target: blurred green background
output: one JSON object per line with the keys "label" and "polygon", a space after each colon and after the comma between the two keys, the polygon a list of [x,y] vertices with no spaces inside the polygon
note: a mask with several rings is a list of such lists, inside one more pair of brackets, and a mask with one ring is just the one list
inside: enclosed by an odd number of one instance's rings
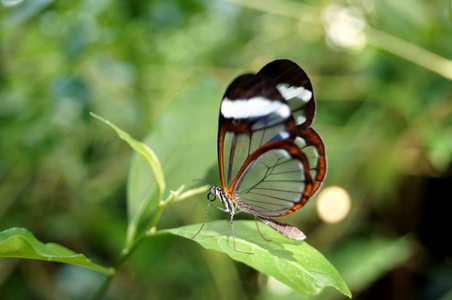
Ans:
{"label": "blurred green background", "polygon": [[[217,182],[216,139],[219,104],[225,89],[232,79],[245,72],[256,72],[272,59],[287,58],[299,64],[311,77],[318,105],[314,127],[325,140],[329,167],[324,187],[341,186],[350,194],[352,205],[349,215],[341,222],[330,224],[322,221],[316,213],[316,196],[302,209],[283,220],[298,226],[308,235],[308,242],[322,252],[341,273],[356,299],[452,299],[452,247],[449,241],[452,175],[452,16],[450,1],[391,0],[307,1],[247,0],[63,1],[41,0],[0,0],[0,231],[16,226],[28,228],[41,241],[59,243],[106,266],[111,266],[122,248],[127,224],[127,197],[140,192],[127,183],[130,163],[144,164],[112,130],[89,115],[91,111],[113,122],[137,139],[146,139],[162,160],[170,190],[182,185],[199,186],[203,179]],[[244,265],[232,261],[225,255],[203,249],[196,243],[178,238],[162,237],[145,243],[115,278],[105,299],[299,299],[298,295]],[[85,299],[94,293],[103,280],[102,275],[80,267],[30,260],[0,259],[0,299]],[[158,227],[167,228],[201,222],[205,211],[206,195],[200,195],[167,208]],[[326,289],[317,299],[341,299],[346,298],[333,289]],[[225,213],[210,211],[209,220],[227,218]],[[141,176],[141,180],[152,182],[152,177]]]}

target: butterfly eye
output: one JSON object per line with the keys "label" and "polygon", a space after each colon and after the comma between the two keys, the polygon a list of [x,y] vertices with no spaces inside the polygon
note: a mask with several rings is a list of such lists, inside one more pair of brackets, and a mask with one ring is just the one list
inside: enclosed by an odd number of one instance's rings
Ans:
{"label": "butterfly eye", "polygon": [[215,201],[216,197],[216,195],[212,193],[209,192],[207,196],[208,200],[212,201],[211,202]]}

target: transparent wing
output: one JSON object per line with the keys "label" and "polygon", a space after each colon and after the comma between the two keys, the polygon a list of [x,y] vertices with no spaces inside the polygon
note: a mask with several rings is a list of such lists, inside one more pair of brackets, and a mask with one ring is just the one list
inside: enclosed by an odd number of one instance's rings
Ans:
{"label": "transparent wing", "polygon": [[233,194],[236,195],[238,206],[244,210],[259,216],[267,216],[267,217],[284,215],[295,207],[301,207],[309,198],[312,193],[313,185],[309,170],[309,163],[307,157],[301,152],[297,146],[289,140],[275,142],[260,149],[250,157],[247,167],[241,172],[233,190]]}
{"label": "transparent wing", "polygon": [[294,63],[288,60],[278,60],[268,64],[256,75],[249,74],[243,75],[234,80],[228,88],[221,103],[218,140],[218,148],[220,172],[222,187],[241,209],[263,218],[286,215],[302,207],[319,188],[326,174],[326,162],[324,145],[319,135],[309,127],[315,116],[315,103],[311,83],[304,71]]}
{"label": "transparent wing", "polygon": [[294,123],[289,106],[276,88],[266,80],[257,75],[247,74],[239,77],[231,83],[225,94],[221,104],[218,140],[218,147],[220,174],[223,187],[229,187],[240,171],[248,157],[259,148],[268,143],[280,140],[295,138]]}
{"label": "transparent wing", "polygon": [[325,177],[327,168],[325,149],[324,143],[318,133],[314,129],[310,128],[303,130],[297,127],[297,131],[296,136],[295,143],[300,150],[304,153],[308,160],[309,164],[309,172],[311,176],[313,183],[313,188],[310,196],[314,195],[319,188],[320,188],[321,184]]}
{"label": "transparent wing", "polygon": [[263,76],[273,83],[288,103],[291,109],[296,125],[303,129],[308,128],[313,121],[315,114],[315,108],[316,108],[313,90],[310,80],[305,72],[295,63],[289,60],[275,60],[262,68],[257,74]]}

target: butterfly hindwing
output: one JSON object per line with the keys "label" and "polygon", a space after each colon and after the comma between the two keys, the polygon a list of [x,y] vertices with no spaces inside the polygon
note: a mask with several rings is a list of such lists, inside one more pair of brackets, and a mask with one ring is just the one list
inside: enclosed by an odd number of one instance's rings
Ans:
{"label": "butterfly hindwing", "polygon": [[266,144],[264,147],[258,149],[247,161],[247,168],[241,172],[233,189],[233,194],[238,196],[236,200],[239,207],[248,212],[258,216],[279,216],[287,212],[298,203],[302,202],[306,202],[310,195],[313,187],[311,177],[308,171],[309,165],[307,158],[291,140],[284,140]]}
{"label": "butterfly hindwing", "polygon": [[298,127],[296,129],[296,136],[295,143],[300,150],[305,154],[309,162],[309,172],[313,181],[313,188],[310,196],[314,195],[320,187],[323,180],[325,178],[327,165],[326,162],[325,146],[320,136],[313,128],[309,128],[302,130]]}

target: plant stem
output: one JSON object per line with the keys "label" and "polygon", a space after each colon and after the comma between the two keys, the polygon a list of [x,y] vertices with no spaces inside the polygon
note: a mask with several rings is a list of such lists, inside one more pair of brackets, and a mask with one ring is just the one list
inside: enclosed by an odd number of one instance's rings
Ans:
{"label": "plant stem", "polygon": [[[136,228],[133,229],[131,233],[129,231],[128,233],[124,247],[114,265],[110,274],[105,279],[105,280],[96,293],[93,299],[100,300],[105,294],[118,270],[122,265],[148,237],[167,233],[157,231],[156,226],[159,219],[164,208],[172,203],[197,194],[206,190],[207,186],[197,188],[184,192],[184,184],[177,191],[170,191],[170,194],[167,199],[160,201],[152,219],[147,228],[137,236],[135,236]],[[159,197],[161,200],[161,195],[159,192]]]}
{"label": "plant stem", "polygon": [[396,55],[416,64],[440,75],[452,81],[452,61],[409,42],[379,30],[368,27],[366,31],[369,43],[373,45]]}
{"label": "plant stem", "polygon": [[145,233],[142,233],[135,239],[133,243],[129,249],[124,248],[121,253],[116,262],[113,268],[113,272],[109,275],[107,277],[100,288],[99,289],[93,299],[98,300],[100,300],[103,296],[107,290],[111,283],[111,282],[119,269],[122,265],[134,252],[138,247],[140,245],[144,242],[145,238],[149,236]]}
{"label": "plant stem", "polygon": [[107,277],[95,295],[93,299],[99,300],[103,297],[111,283],[114,277],[122,265],[135,251],[144,241],[148,237],[157,233],[155,228],[158,221],[164,208],[175,200],[183,188],[182,188],[175,192],[171,192],[169,197],[165,200],[160,202],[150,223],[146,230],[136,237],[131,244],[126,242],[126,244],[117,260],[116,261],[113,268],[113,272],[107,276]]}

